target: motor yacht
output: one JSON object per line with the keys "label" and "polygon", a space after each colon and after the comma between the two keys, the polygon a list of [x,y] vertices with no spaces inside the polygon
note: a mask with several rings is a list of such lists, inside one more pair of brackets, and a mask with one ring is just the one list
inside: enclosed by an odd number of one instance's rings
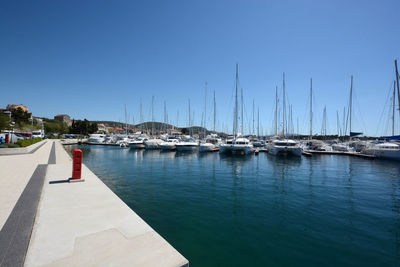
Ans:
{"label": "motor yacht", "polygon": [[219,147],[221,143],[221,139],[215,134],[208,135],[204,142],[200,144],[199,149],[200,152],[210,152],[214,151]]}
{"label": "motor yacht", "polygon": [[144,142],[148,140],[148,138],[143,136],[141,136],[134,140],[131,140],[129,143],[130,148],[139,149],[144,149],[145,147]]}
{"label": "motor yacht", "polygon": [[89,136],[88,143],[95,144],[104,143],[105,141],[105,139],[106,135],[104,134],[92,134],[90,135]]}
{"label": "motor yacht", "polygon": [[151,138],[153,139],[149,139],[145,141],[144,140],[144,145],[147,150],[161,149],[160,148],[160,144],[163,143],[163,140],[155,138]]}
{"label": "motor yacht", "polygon": [[301,144],[300,145],[304,150],[315,151],[332,151],[332,147],[321,140],[311,139],[312,140],[308,140]]}
{"label": "motor yacht", "polygon": [[228,139],[225,144],[221,144],[220,147],[220,151],[218,152],[225,154],[240,154],[244,155],[253,153],[254,151],[253,146],[250,142],[249,139],[242,137],[237,137],[239,138],[232,139]]}
{"label": "motor yacht", "polygon": [[177,151],[196,151],[199,149],[199,145],[197,141],[192,138],[186,138],[188,139],[184,139],[184,141],[178,143],[177,142],[175,146]]}
{"label": "motor yacht", "polygon": [[179,143],[179,139],[175,138],[168,138],[167,140],[161,143],[160,144],[159,146],[161,150],[167,151],[171,151],[176,150],[176,144]]}
{"label": "motor yacht", "polygon": [[284,155],[301,156],[302,154],[302,149],[296,141],[288,139],[278,139],[274,140],[270,140],[272,141],[267,145],[268,152],[269,154],[278,156],[280,155]]}
{"label": "motor yacht", "polygon": [[399,144],[388,142],[384,142],[386,143],[373,144],[366,147],[362,152],[369,155],[373,155],[379,158],[390,159],[396,160],[400,160],[400,148]]}

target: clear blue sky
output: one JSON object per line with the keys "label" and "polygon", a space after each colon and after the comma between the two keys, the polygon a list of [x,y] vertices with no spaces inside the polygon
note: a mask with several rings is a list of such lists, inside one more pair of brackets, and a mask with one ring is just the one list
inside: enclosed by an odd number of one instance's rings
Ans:
{"label": "clear blue sky", "polygon": [[[187,125],[187,101],[191,99],[196,126],[200,124],[204,103],[204,82],[209,82],[207,126],[212,126],[212,91],[216,90],[218,126],[231,129],[234,101],[235,63],[239,63],[240,86],[244,88],[246,133],[252,120],[252,100],[260,110],[260,122],[264,132],[271,133],[275,88],[282,85],[282,72],[286,73],[287,94],[293,109],[294,122],[298,118],[301,132],[308,133],[308,117],[309,79],[313,77],[314,97],[314,132],[321,132],[323,106],[327,106],[328,131],[336,134],[336,110],[342,119],[343,108],[348,102],[350,76],[354,74],[355,106],[354,131],[365,131],[370,135],[385,133],[388,115],[384,115],[378,132],[378,125],[394,76],[394,59],[400,58],[400,1],[166,1],[52,1],[0,1],[0,106],[4,107],[10,103],[23,103],[37,116],[52,117],[57,114],[67,114],[77,119],[124,121],[124,104],[137,123],[139,118],[139,100],[143,99],[144,120],[151,120],[151,96],[155,95],[155,116],[160,122],[163,118],[163,101],[166,101],[170,121],[176,122],[179,109],[179,126]],[[396,121],[398,134],[400,121],[397,113]]]}

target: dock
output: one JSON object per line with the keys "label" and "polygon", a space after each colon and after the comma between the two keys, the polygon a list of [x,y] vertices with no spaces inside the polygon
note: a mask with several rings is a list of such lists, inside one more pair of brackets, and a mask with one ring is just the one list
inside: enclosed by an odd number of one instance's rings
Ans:
{"label": "dock", "polygon": [[342,155],[359,157],[369,159],[375,159],[376,157],[375,155],[371,155],[365,154],[358,152],[352,152],[334,151],[322,151],[310,150],[306,150],[308,151],[303,151],[303,156],[304,154],[305,153],[310,154],[331,155]]}
{"label": "dock", "polygon": [[189,266],[188,260],[184,257],[142,219],[116,195],[86,166],[82,164],[82,176],[86,181],[77,183],[68,183],[72,170],[72,160],[61,144],[59,140],[48,140],[42,146],[33,153],[22,155],[1,156],[0,162],[0,265],[5,266],[118,266]]}

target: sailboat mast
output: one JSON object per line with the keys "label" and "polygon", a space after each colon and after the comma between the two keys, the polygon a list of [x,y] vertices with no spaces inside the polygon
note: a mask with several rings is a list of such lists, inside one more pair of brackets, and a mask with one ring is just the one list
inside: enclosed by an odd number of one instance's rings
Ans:
{"label": "sailboat mast", "polygon": [[310,136],[309,138],[311,141],[312,137],[312,122],[313,118],[312,103],[312,96],[313,98],[312,89],[312,77],[310,80]]}
{"label": "sailboat mast", "polygon": [[140,121],[141,133],[143,130],[143,121],[142,106],[142,98],[140,98]]}
{"label": "sailboat mast", "polygon": [[152,136],[154,136],[154,96],[152,96]]}
{"label": "sailboat mast", "polygon": [[259,109],[258,107],[257,116],[257,137],[259,140],[260,132],[259,129],[260,131],[259,120]]}
{"label": "sailboat mast", "polygon": [[352,99],[353,83],[353,74],[351,77],[351,82],[350,95],[349,112],[349,126],[350,130],[349,134],[349,138],[351,141],[351,137],[352,121]]}
{"label": "sailboat mast", "polygon": [[128,130],[127,123],[128,125],[127,119],[126,104],[125,105],[125,127],[126,135],[128,134]]}
{"label": "sailboat mast", "polygon": [[340,127],[339,116],[339,112],[337,109],[337,134],[339,139],[340,133]]}
{"label": "sailboat mast", "polygon": [[344,105],[343,110],[343,118],[342,124],[343,126],[342,125],[343,128],[342,130],[343,142],[346,135],[347,129],[346,113],[346,109]]}
{"label": "sailboat mast", "polygon": [[283,136],[287,136],[285,135],[286,125],[286,103],[285,98],[286,100],[285,91],[285,73],[283,73]]}
{"label": "sailboat mast", "polygon": [[235,113],[234,130],[234,135],[235,139],[237,137],[238,119],[238,64],[236,64],[236,75],[235,92]]}
{"label": "sailboat mast", "polygon": [[321,134],[322,135],[326,137],[326,105],[323,110],[323,120]]}
{"label": "sailboat mast", "polygon": [[253,102],[252,117],[253,117],[252,120],[253,118],[252,125],[252,135],[254,135],[254,130],[255,116],[255,111],[254,100],[253,98]]}
{"label": "sailboat mast", "polygon": [[167,113],[166,102],[164,99],[164,125],[163,127],[166,132],[167,130],[167,119],[168,121],[167,117]]}
{"label": "sailboat mast", "polygon": [[397,60],[395,60],[395,68],[396,76],[397,92],[398,96],[399,110],[399,114],[400,112],[400,96],[399,81],[399,75],[398,71]]}
{"label": "sailboat mast", "polygon": [[393,104],[392,111],[392,136],[394,136],[394,132],[395,120],[395,99],[396,81],[394,81],[393,86],[394,84],[393,89],[393,97],[392,102],[393,100],[392,106]]}
{"label": "sailboat mast", "polygon": [[205,84],[205,95],[204,110],[204,134],[206,134],[206,122],[207,106],[207,81]]}
{"label": "sailboat mast", "polygon": [[190,135],[191,120],[191,112],[190,103],[190,99],[188,99],[188,115],[189,113],[188,120],[189,134]]}
{"label": "sailboat mast", "polygon": [[241,88],[241,133],[244,137],[244,111],[243,96],[243,88]]}
{"label": "sailboat mast", "polygon": [[215,90],[214,92],[214,115],[213,128],[214,133],[216,130],[216,105]]}
{"label": "sailboat mast", "polygon": [[275,120],[274,135],[277,135],[278,129],[278,88],[276,85],[276,90],[275,105]]}

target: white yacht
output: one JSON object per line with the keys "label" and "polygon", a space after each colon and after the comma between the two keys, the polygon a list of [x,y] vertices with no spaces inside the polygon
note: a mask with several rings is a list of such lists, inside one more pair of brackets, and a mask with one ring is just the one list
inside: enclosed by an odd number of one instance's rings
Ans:
{"label": "white yacht", "polygon": [[210,134],[212,135],[208,135],[204,143],[201,143],[199,149],[200,152],[210,152],[215,151],[215,149],[219,147],[221,143],[221,139],[215,134]]}
{"label": "white yacht", "polygon": [[342,143],[338,143],[336,144],[332,144],[331,146],[333,151],[346,152],[348,152],[352,150],[348,145]]}
{"label": "white yacht", "polygon": [[177,138],[168,138],[167,140],[161,143],[160,144],[159,146],[161,150],[168,151],[168,150],[171,151],[176,149],[176,144],[180,142],[179,141]]}
{"label": "white yacht", "polygon": [[206,143],[201,143],[199,147],[199,152],[211,152],[215,150],[217,148],[216,145],[208,142],[204,142]]}
{"label": "white yacht", "polygon": [[306,141],[299,145],[304,149],[302,150],[317,151],[332,151],[332,147],[321,140],[312,139]]}
{"label": "white yacht", "polygon": [[118,140],[114,143],[118,145],[125,144],[129,144],[130,140],[128,137],[120,137],[119,140]]}
{"label": "white yacht", "polygon": [[158,149],[160,148],[160,144],[163,143],[163,140],[154,138],[153,139],[149,139],[145,141],[144,140],[144,145],[146,149],[150,150],[151,149]]}
{"label": "white yacht", "polygon": [[106,135],[104,134],[90,134],[89,136],[88,143],[97,144],[106,142],[105,141],[105,139]]}
{"label": "white yacht", "polygon": [[244,155],[249,154],[254,152],[253,146],[247,138],[239,137],[238,138],[232,139],[227,140],[225,144],[221,144],[220,147],[220,151],[218,152],[225,154],[240,154]]}
{"label": "white yacht", "polygon": [[137,149],[144,149],[145,147],[144,142],[148,140],[148,138],[143,136],[141,136],[136,139],[137,140],[132,140],[129,142],[129,146],[132,148]]}
{"label": "white yacht", "polygon": [[[234,116],[233,133],[234,139],[228,139],[225,144],[220,144],[220,153],[227,154],[240,154],[244,155],[249,154],[254,152],[253,147],[249,139],[242,137],[238,130],[239,129],[238,118],[239,105],[238,100],[238,64],[236,64],[236,71],[235,94],[235,101]],[[243,112],[244,114],[243,105],[243,91],[242,89],[241,104],[241,132],[244,133],[244,124],[243,117],[244,119]]]}
{"label": "white yacht", "polygon": [[178,143],[176,143],[176,150],[179,151],[196,151],[199,149],[199,145],[197,141],[196,141],[192,138],[188,138],[183,141]]}
{"label": "white yacht", "polygon": [[363,153],[370,155],[374,155],[379,158],[390,159],[396,160],[400,160],[400,148],[399,144],[387,142],[383,143],[377,144],[373,144],[369,146],[364,149]]}
{"label": "white yacht", "polygon": [[277,140],[273,140],[267,145],[268,153],[274,155],[286,155],[301,156],[302,154],[302,149],[296,141],[288,139],[275,139]]}

